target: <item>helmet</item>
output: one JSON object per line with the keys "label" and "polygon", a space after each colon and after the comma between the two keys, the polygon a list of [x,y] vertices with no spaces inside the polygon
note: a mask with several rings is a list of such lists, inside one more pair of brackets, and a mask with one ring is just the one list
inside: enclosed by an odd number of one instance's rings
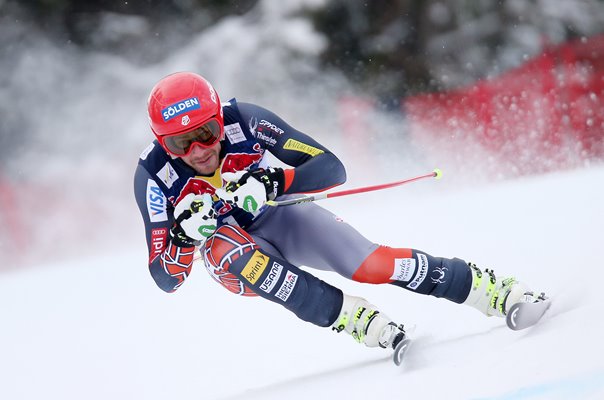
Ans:
{"label": "helmet", "polygon": [[[179,72],[167,76],[162,79],[153,87],[148,100],[148,113],[151,129],[164,149],[177,156],[181,156],[189,152],[193,142],[207,147],[223,139],[224,131],[224,124],[223,113],[219,97],[210,83],[199,75],[189,72]],[[194,130],[199,134],[193,134]],[[182,136],[186,135],[183,141]]]}

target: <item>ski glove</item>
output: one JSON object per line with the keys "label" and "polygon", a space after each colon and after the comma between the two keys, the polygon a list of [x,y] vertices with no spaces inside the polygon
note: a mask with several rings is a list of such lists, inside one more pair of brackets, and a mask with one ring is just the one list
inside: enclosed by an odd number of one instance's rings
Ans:
{"label": "ski glove", "polygon": [[179,247],[186,247],[199,246],[206,239],[213,234],[217,227],[216,214],[213,208],[213,202],[210,194],[198,195],[189,193],[176,205],[174,211],[175,223],[170,232],[172,237],[172,243]]}
{"label": "ski glove", "polygon": [[234,204],[248,212],[254,212],[261,208],[268,200],[272,200],[283,193],[284,189],[285,175],[282,168],[270,168],[268,169],[258,169],[251,171],[238,171],[234,173],[223,173],[222,176],[227,183],[224,189],[219,189],[215,192],[226,204]]}

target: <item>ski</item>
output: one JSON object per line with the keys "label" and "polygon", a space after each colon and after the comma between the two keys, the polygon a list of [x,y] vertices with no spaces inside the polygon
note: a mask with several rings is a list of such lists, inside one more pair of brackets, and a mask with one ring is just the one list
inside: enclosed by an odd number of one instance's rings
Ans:
{"label": "ski", "polygon": [[537,302],[520,302],[513,305],[508,312],[506,318],[506,322],[509,328],[513,330],[520,330],[525,329],[534,325],[538,322],[549,308],[551,304],[551,300],[542,293]]}
{"label": "ski", "polygon": [[[513,330],[520,330],[528,328],[538,323],[551,305],[551,299],[546,297],[543,293],[533,302],[520,302],[513,305],[510,309],[506,317],[506,322],[508,327]],[[407,333],[402,340],[394,346],[394,351],[392,357],[394,364],[398,366],[402,365],[406,354],[412,342],[412,340]]]}
{"label": "ski", "polygon": [[407,337],[402,340],[394,347],[393,357],[393,361],[398,367],[402,364],[405,354],[407,351],[411,343],[411,339]]}

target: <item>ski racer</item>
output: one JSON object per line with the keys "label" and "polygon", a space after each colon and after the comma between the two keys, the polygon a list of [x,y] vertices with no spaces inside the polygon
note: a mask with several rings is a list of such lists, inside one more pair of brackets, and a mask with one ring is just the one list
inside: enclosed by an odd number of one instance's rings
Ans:
{"label": "ski racer", "polygon": [[[416,293],[443,298],[456,303],[469,305],[487,316],[505,316],[512,304],[522,301],[530,301],[533,296],[526,285],[513,278],[499,278],[489,269],[483,270],[461,259],[436,257],[418,249],[389,247],[374,243],[327,210],[313,203],[282,207],[270,207],[265,202],[295,194],[323,191],[346,181],[345,167],[332,152],[309,136],[295,129],[274,113],[255,104],[238,102],[234,99],[223,103],[210,83],[201,76],[190,72],[177,72],[162,79],[153,87],[148,100],[148,116],[155,139],[140,155],[134,178],[134,192],[144,223],[149,254],[148,267],[157,285],[166,292],[175,292],[185,281],[198,254],[213,278],[231,292],[244,296],[259,296],[283,306],[304,321],[350,334],[355,340],[370,347],[393,348],[405,335],[404,328],[363,298],[351,295],[301,269],[301,265],[335,272],[354,281],[376,284],[391,284]],[[268,152],[290,168],[281,168],[267,165]]]}

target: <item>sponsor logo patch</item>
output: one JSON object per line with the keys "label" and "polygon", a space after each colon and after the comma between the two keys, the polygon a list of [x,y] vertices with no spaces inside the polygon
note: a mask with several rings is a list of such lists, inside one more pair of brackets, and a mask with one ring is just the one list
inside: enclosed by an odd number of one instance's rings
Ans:
{"label": "sponsor logo patch", "polygon": [[285,149],[304,153],[313,156],[324,153],[324,151],[320,149],[314,147],[290,138],[288,139],[283,147]]}
{"label": "sponsor logo patch", "polygon": [[417,254],[417,258],[419,262],[418,270],[417,274],[413,280],[406,286],[412,290],[416,290],[421,283],[423,282],[426,277],[428,270],[428,260],[426,255],[422,254]]}
{"label": "sponsor logo patch", "polygon": [[161,110],[164,122],[166,122],[179,115],[183,113],[187,112],[191,110],[200,109],[200,105],[199,101],[197,97],[186,99],[179,102],[171,105]]}
{"label": "sponsor logo patch", "polygon": [[154,148],[155,146],[154,142],[150,143],[148,147],[140,154],[140,159],[144,161]]}
{"label": "sponsor logo patch", "polygon": [[279,289],[275,295],[278,298],[285,302],[288,299],[296,285],[298,277],[298,275],[290,271],[287,271],[285,278]]}
{"label": "sponsor logo patch", "polygon": [[273,263],[269,271],[268,275],[263,282],[259,288],[268,294],[274,287],[279,279],[282,272],[283,266],[277,262],[273,262]]}
{"label": "sponsor logo patch", "polygon": [[163,193],[159,187],[154,180],[148,178],[146,197],[149,216],[151,222],[156,222],[167,221],[168,218],[166,208],[166,199]]}
{"label": "sponsor logo patch", "polygon": [[278,134],[278,135],[282,135],[284,132],[284,130],[283,130],[276,125],[270,122],[263,119],[264,120],[261,120],[259,124],[262,126],[269,128],[272,131]]}
{"label": "sponsor logo patch", "polygon": [[164,165],[164,167],[156,174],[159,179],[165,184],[167,188],[171,188],[173,184],[179,177],[175,170],[174,169],[169,162]]}
{"label": "sponsor logo patch", "polygon": [[436,267],[432,272],[431,279],[432,283],[439,284],[446,283],[446,271],[448,271],[448,269],[445,265],[441,267]]}
{"label": "sponsor logo patch", "polygon": [[258,280],[268,264],[270,258],[256,250],[242,271],[242,275],[246,280],[252,284],[255,284]]}
{"label": "sponsor logo patch", "polygon": [[151,229],[151,244],[149,264],[158,256],[162,253],[165,247],[168,232],[166,228],[162,228],[158,229]]}
{"label": "sponsor logo patch", "polygon": [[410,280],[415,272],[416,268],[416,260],[413,258],[404,258],[400,259],[394,259],[394,268],[392,276],[389,278],[392,280],[402,281],[406,282]]}
{"label": "sponsor logo patch", "polygon": [[[208,87],[210,93],[210,97],[213,102],[216,103],[217,103],[217,98],[216,93],[214,89],[210,83],[206,81],[206,83]],[[221,116],[222,114],[222,108],[221,110]]]}
{"label": "sponsor logo patch", "polygon": [[262,132],[261,131],[257,131],[256,134],[256,138],[264,142],[270,147],[274,147],[274,146],[277,142],[277,140],[270,136],[266,135]]}
{"label": "sponsor logo patch", "polygon": [[239,123],[235,123],[228,125],[224,126],[225,135],[231,144],[235,144],[246,140],[246,138],[241,127]]}

